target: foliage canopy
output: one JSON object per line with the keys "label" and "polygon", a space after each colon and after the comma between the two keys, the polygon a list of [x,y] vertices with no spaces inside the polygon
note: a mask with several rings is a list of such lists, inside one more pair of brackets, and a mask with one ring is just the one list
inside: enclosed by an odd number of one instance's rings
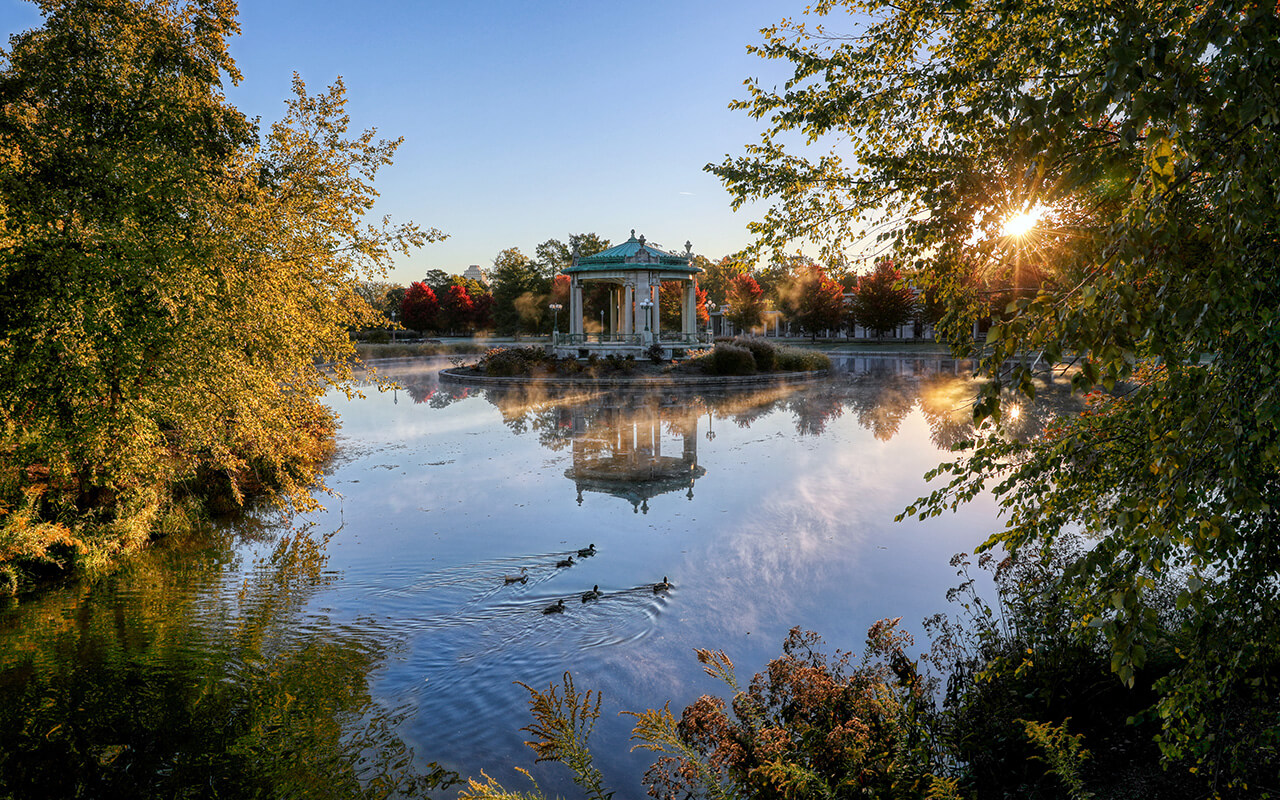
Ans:
{"label": "foliage canopy", "polygon": [[[1072,382],[1080,391],[1103,388],[1088,413],[1027,444],[977,436],[966,454],[939,469],[952,482],[909,511],[932,515],[974,496],[991,478],[1009,523],[986,544],[1028,554],[1049,551],[1063,531],[1082,530],[1094,541],[1054,586],[1077,605],[1076,625],[1106,632],[1118,676],[1129,684],[1153,647],[1176,648],[1182,663],[1159,685],[1165,756],[1196,761],[1229,779],[1242,762],[1277,757],[1277,675],[1280,497],[1280,300],[1277,148],[1280,144],[1280,27],[1274,2],[1011,3],[995,0],[896,3],[824,0],[807,12],[844,30],[794,19],[768,29],[754,53],[790,63],[791,78],[774,90],[752,80],[738,107],[768,124],[761,142],[709,169],[723,179],[738,205],[762,198],[773,205],[754,228],[762,243],[779,249],[800,236],[824,242],[830,259],[876,224],[889,224],[881,238],[950,306],[942,325],[957,343],[982,305],[984,285],[1011,287],[1010,302],[991,330],[983,364],[989,379],[974,416],[999,423],[1006,388],[1034,396],[1036,383],[1022,352],[1076,365]],[[1157,614],[1150,596],[1172,584],[1187,615],[1172,622]],[[1005,226],[1019,212],[1039,217],[1022,235]],[[798,133],[812,146],[800,152],[785,142]]]}
{"label": "foliage canopy", "polygon": [[[317,399],[326,388],[348,378],[355,358],[347,330],[376,322],[380,316],[359,294],[359,280],[379,276],[392,254],[442,237],[438,231],[362,221],[377,197],[371,182],[399,143],[376,139],[374,130],[349,135],[342,82],[312,95],[297,76],[285,118],[263,134],[222,96],[222,80],[239,78],[225,39],[238,31],[233,4],[219,0],[171,4],[138,0],[49,0],[41,4],[45,26],[12,37],[8,51],[0,51],[0,328],[0,506],[8,512],[5,537],[21,537],[24,520],[54,519],[85,534],[127,524],[141,531],[165,508],[174,486],[221,484],[235,498],[260,487],[304,503],[314,472],[317,442],[332,425]],[[76,547],[92,545],[77,533]]]}

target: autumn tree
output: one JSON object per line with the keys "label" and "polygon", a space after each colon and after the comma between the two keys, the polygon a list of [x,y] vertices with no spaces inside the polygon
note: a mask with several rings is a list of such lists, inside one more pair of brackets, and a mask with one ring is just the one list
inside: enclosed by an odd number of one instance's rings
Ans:
{"label": "autumn tree", "polygon": [[453,284],[439,299],[438,326],[440,330],[451,333],[464,332],[468,331],[473,325],[474,304],[467,289],[462,284]]}
{"label": "autumn tree", "polygon": [[876,334],[878,338],[913,319],[916,310],[914,294],[910,288],[903,285],[901,273],[892,261],[885,260],[878,263],[872,272],[859,277],[850,311],[853,321]]}
{"label": "autumn tree", "polygon": [[728,297],[730,281],[737,275],[750,273],[750,266],[746,261],[729,256],[715,262],[703,256],[694,256],[693,266],[702,268],[704,272],[699,275],[699,285],[707,292],[708,300],[718,305],[724,303]]}
{"label": "autumn tree", "polygon": [[787,283],[780,287],[780,307],[789,320],[811,335],[815,342],[818,331],[839,328],[845,316],[844,295],[841,285],[831,279],[820,265],[810,262],[798,266]]}
{"label": "autumn tree", "polygon": [[313,95],[297,77],[285,117],[263,134],[222,96],[222,81],[239,77],[224,40],[238,29],[231,3],[153,3],[136,0],[47,0],[43,27],[13,36],[0,61],[0,322],[0,503],[6,535],[38,538],[20,551],[29,559],[49,558],[48,545],[95,559],[138,544],[174,503],[174,487],[226,492],[234,500],[257,488],[305,505],[332,420],[319,396],[350,376],[355,354],[347,330],[378,323],[379,315],[359,294],[359,282],[380,277],[392,254],[440,237],[438,232],[363,222],[375,196],[371,179],[389,161],[399,142],[377,140],[373,131],[349,135],[343,84]]}
{"label": "autumn tree", "polygon": [[435,292],[423,282],[413,282],[406,291],[400,306],[400,322],[407,329],[418,331],[432,331],[438,327],[439,303]]}
{"label": "autumn tree", "polygon": [[[1018,289],[989,333],[975,420],[994,425],[938,471],[950,481],[909,512],[933,515],[994,485],[1006,522],[984,545],[1029,558],[1051,553],[1064,532],[1083,531],[1092,542],[1052,585],[1075,609],[1075,634],[1084,642],[1101,632],[1111,649],[1109,664],[1122,683],[1133,685],[1153,654],[1173,665],[1157,685],[1152,713],[1164,722],[1159,744],[1167,760],[1212,777],[1218,791],[1274,782],[1280,726],[1275,675],[1280,675],[1280,618],[1275,613],[1280,553],[1273,545],[1280,515],[1280,286],[1280,218],[1275,167],[1280,140],[1280,28],[1274,3],[1144,1],[1122,4],[897,3],[821,2],[809,11],[823,29],[800,17],[767,29],[756,53],[791,65],[787,81],[749,82],[747,98],[735,104],[767,125],[762,141],[710,168],[727,184],[736,205],[763,200],[770,208],[753,227],[765,248],[814,239],[832,256],[875,228],[902,261],[920,266],[921,288],[947,300],[943,330],[957,346],[984,305],[983,282],[1035,263],[1049,279]],[[1001,438],[1004,398],[1037,391],[1027,350],[1053,364],[1069,358],[1076,390],[1093,393],[1089,412],[1028,443]],[[831,152],[795,150],[794,133],[808,141],[835,143]]]}
{"label": "autumn tree", "polygon": [[472,321],[473,329],[477,331],[488,331],[493,329],[495,324],[494,315],[495,301],[491,293],[487,291],[477,296],[472,296]]}
{"label": "autumn tree", "polygon": [[726,299],[729,307],[726,317],[739,331],[747,331],[760,326],[763,322],[765,307],[764,293],[753,277],[745,273],[733,277],[729,283]]}

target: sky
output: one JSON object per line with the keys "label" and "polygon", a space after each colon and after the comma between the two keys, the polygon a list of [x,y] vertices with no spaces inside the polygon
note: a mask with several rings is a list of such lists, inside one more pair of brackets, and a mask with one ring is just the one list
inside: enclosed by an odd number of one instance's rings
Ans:
{"label": "sky", "polygon": [[[450,237],[398,259],[390,278],[404,284],[435,268],[459,274],[473,263],[487,269],[501,250],[516,246],[530,256],[539,242],[592,231],[616,244],[635,231],[666,249],[683,251],[687,239],[695,252],[716,260],[750,243],[747,224],[762,208],[731,210],[729,193],[703,168],[757,140],[764,124],[726,106],[744,95],[743,79],[759,76],[768,87],[786,79],[780,64],[747,54],[746,45],[761,42],[760,29],[801,12],[805,3],[780,0],[653,0],[643,3],[576,0],[439,2],[435,0],[242,0],[238,11],[242,33],[229,44],[244,79],[225,91],[230,102],[265,125],[281,117],[295,70],[314,93],[343,77],[353,130],[376,127],[381,138],[405,137],[392,165],[379,173],[376,185],[381,197],[373,213],[440,229]],[[0,36],[41,24],[36,6],[19,0],[0,0]]]}

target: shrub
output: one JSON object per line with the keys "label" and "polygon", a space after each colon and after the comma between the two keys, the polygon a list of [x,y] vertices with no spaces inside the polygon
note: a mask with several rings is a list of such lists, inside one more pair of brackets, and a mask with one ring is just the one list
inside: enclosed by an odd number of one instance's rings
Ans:
{"label": "shrub", "polygon": [[656,364],[665,361],[663,349],[660,343],[655,342],[646,349],[645,354],[650,361]]}
{"label": "shrub", "polygon": [[747,349],[732,344],[724,343],[717,345],[709,358],[704,360],[709,371],[718,375],[749,375],[756,373],[756,364],[752,353]]}
{"label": "shrub", "polygon": [[831,365],[830,359],[826,354],[800,348],[783,346],[776,349],[775,368],[782,371],[817,371],[830,369]]}
{"label": "shrub", "polygon": [[771,371],[777,368],[775,363],[776,359],[776,349],[773,344],[761,338],[749,336],[741,336],[734,339],[732,343],[750,351],[754,359],[756,369],[763,371]]}
{"label": "shrub", "polygon": [[525,348],[494,348],[485,353],[476,365],[485,375],[499,377],[526,375],[530,374],[536,366],[544,363],[549,359],[544,349],[533,347]]}

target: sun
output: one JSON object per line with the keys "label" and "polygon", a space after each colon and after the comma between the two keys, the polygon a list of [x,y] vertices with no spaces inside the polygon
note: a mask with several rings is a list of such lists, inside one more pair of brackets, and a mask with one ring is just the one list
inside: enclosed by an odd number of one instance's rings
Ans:
{"label": "sun", "polygon": [[1029,234],[1039,221],[1044,209],[1038,207],[1027,211],[1014,214],[1006,219],[1002,227],[1002,235],[1009,237],[1020,238]]}

